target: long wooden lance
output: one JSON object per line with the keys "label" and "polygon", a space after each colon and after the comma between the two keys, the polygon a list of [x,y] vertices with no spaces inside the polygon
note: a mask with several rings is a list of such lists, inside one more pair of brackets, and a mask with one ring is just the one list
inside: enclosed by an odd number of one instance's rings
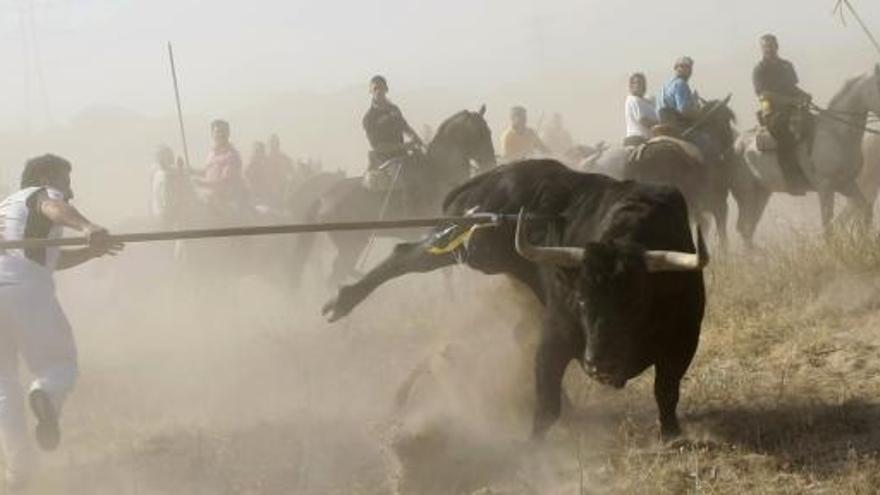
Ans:
{"label": "long wooden lance", "polygon": [[834,10],[834,12],[840,15],[841,21],[845,24],[844,6],[848,10],[855,19],[876,50],[880,55],[880,43],[871,30],[864,21],[849,0],[838,0]]}
{"label": "long wooden lance", "polygon": [[[466,217],[443,217],[380,221],[271,225],[263,226],[161,231],[118,234],[108,236],[108,243],[134,243],[156,241],[186,240],[231,237],[260,236],[278,234],[301,234],[342,231],[389,230],[420,228],[453,225],[464,227],[471,227],[479,225],[497,225],[504,220],[515,221],[517,215],[480,214]],[[69,237],[54,239],[30,239],[0,242],[0,249],[20,249],[88,245],[87,237]],[[556,217],[532,215],[529,219],[548,219]]]}
{"label": "long wooden lance", "polygon": [[182,142],[185,167],[188,171],[191,170],[191,166],[188,151],[188,146],[185,131],[178,81],[173,50],[171,42],[168,42],[168,52],[175,96],[176,106],[179,126]]}

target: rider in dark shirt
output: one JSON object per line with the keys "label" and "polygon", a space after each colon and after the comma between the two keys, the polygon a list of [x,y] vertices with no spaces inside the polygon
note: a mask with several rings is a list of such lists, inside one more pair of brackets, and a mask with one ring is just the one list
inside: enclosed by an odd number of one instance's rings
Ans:
{"label": "rider in dark shirt", "polygon": [[388,160],[406,155],[405,137],[409,138],[411,142],[421,146],[423,142],[407,122],[398,107],[387,99],[388,86],[387,82],[383,76],[377,75],[370,80],[370,92],[372,96],[372,104],[363,119],[363,126],[372,149],[369,155],[369,168],[374,169]]}
{"label": "rider in dark shirt", "polygon": [[790,192],[800,195],[804,192],[808,184],[798,164],[796,147],[797,139],[790,127],[792,116],[811,101],[810,95],[798,87],[798,77],[792,64],[778,56],[778,41],[774,35],[768,34],[760,38],[763,57],[753,71],[753,85],[761,103],[760,119],[777,141],[777,154],[780,165],[789,185]]}

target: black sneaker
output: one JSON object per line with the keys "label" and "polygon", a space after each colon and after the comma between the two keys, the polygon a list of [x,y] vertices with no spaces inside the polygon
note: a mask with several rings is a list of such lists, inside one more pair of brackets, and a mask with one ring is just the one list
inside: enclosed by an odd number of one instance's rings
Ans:
{"label": "black sneaker", "polygon": [[60,429],[57,412],[50,398],[46,392],[40,389],[33,389],[29,395],[29,402],[32,410],[37,420],[37,424],[35,428],[35,434],[36,440],[41,449],[45,451],[53,451],[59,446],[61,434]]}

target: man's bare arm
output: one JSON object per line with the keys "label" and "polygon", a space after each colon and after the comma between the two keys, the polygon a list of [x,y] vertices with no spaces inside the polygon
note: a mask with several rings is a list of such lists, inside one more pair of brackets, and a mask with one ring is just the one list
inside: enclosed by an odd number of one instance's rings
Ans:
{"label": "man's bare arm", "polygon": [[45,198],[39,202],[40,212],[53,223],[89,234],[90,231],[105,230],[91,222],[80,213],[76,208],[65,201],[57,199]]}
{"label": "man's bare arm", "polygon": [[58,268],[63,269],[70,268],[94,258],[109,254],[115,254],[122,249],[122,245],[108,242],[109,232],[104,228],[91,222],[74,207],[65,201],[46,197],[39,202],[39,208],[42,214],[53,223],[76,230],[85,234],[88,239],[89,246],[85,248],[66,251],[62,251]]}
{"label": "man's bare arm", "polygon": [[105,250],[97,250],[90,247],[67,250],[62,250],[56,267],[58,271],[69,269],[101,256],[108,255],[115,256],[122,248],[122,244],[116,244],[109,247]]}

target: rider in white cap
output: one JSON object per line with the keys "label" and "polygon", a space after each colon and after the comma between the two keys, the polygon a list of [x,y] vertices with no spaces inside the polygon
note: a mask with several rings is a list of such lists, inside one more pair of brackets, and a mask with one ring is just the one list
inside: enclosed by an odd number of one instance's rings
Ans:
{"label": "rider in white cap", "polygon": [[683,127],[691,120],[695,118],[699,109],[699,99],[696,93],[690,89],[689,81],[693,72],[694,61],[689,57],[685,56],[677,59],[674,66],[675,76],[663,86],[658,103],[658,113],[662,123]]}

